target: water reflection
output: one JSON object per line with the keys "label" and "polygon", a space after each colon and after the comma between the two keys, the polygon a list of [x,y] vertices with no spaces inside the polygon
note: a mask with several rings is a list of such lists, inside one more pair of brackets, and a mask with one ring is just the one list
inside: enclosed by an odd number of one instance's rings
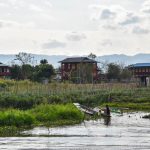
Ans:
{"label": "water reflection", "polygon": [[104,117],[104,125],[109,126],[111,125],[111,117]]}

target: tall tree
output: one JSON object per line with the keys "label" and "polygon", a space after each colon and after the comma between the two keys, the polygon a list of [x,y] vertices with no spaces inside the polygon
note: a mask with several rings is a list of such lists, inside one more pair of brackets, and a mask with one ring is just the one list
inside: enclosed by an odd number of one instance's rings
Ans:
{"label": "tall tree", "polygon": [[33,74],[34,67],[29,64],[25,64],[21,66],[21,71],[22,79],[31,79]]}
{"label": "tall tree", "polygon": [[33,63],[32,62],[33,56],[32,58],[31,54],[26,53],[22,52],[18,52],[20,53],[14,56],[16,57],[15,60],[18,60],[22,65],[27,64]]}
{"label": "tall tree", "polygon": [[39,61],[41,62],[39,63],[44,64],[48,64],[48,63],[47,59],[43,59]]}
{"label": "tall tree", "polygon": [[121,69],[119,65],[114,63],[110,63],[109,65],[108,63],[107,73],[107,77],[110,81],[110,79],[115,79],[120,80],[120,75]]}
{"label": "tall tree", "polygon": [[21,67],[18,65],[12,65],[11,70],[11,78],[16,80],[20,80],[21,78]]}
{"label": "tall tree", "polygon": [[97,56],[95,54],[91,53],[88,55],[88,58],[90,58],[94,60],[95,60],[95,59]]}
{"label": "tall tree", "polygon": [[[40,81],[45,78],[50,79],[51,79],[51,78],[55,73],[54,68],[51,64],[45,63],[43,63],[43,61],[39,61],[42,63],[39,65],[35,66],[34,76],[33,79],[37,81]],[[48,62],[46,61],[48,60],[44,61],[45,62]]]}

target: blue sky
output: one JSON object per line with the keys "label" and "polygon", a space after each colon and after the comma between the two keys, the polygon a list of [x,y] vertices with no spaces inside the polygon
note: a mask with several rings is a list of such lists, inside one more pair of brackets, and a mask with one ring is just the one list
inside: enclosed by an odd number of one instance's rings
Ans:
{"label": "blue sky", "polygon": [[21,51],[30,53],[54,55],[87,55],[92,52],[97,55],[118,54],[122,54],[133,55],[139,53],[150,53],[150,0],[124,0],[126,1],[118,0],[0,0],[0,54],[15,54]]}

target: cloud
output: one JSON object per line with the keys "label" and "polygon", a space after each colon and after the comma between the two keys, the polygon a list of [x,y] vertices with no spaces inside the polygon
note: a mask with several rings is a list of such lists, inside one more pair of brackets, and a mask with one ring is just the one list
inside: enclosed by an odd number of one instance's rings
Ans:
{"label": "cloud", "polygon": [[101,45],[105,47],[108,46],[112,46],[112,41],[110,39],[106,39],[102,41],[101,44]]}
{"label": "cloud", "polygon": [[0,21],[0,28],[3,28],[3,22]]}
{"label": "cloud", "polygon": [[101,5],[92,5],[91,4],[90,9],[91,7],[94,12],[92,16],[95,21],[95,19],[97,20],[106,19],[110,20],[108,19],[116,19],[114,20],[121,18],[123,17],[121,16],[125,16],[127,12],[124,8],[119,5],[112,5],[108,7],[109,6]]}
{"label": "cloud", "polygon": [[142,19],[141,17],[140,19],[140,17],[133,14],[134,13],[130,13],[128,14],[127,14],[122,22],[120,22],[120,25],[127,25],[139,23]]}
{"label": "cloud", "polygon": [[147,29],[143,28],[139,26],[135,26],[137,27],[134,27],[132,32],[135,34],[148,34],[150,31]]}
{"label": "cloud", "polygon": [[0,2],[0,7],[8,7],[8,5],[4,2]]}
{"label": "cloud", "polygon": [[9,27],[15,26],[19,24],[18,23],[11,21],[0,20],[0,28]]}
{"label": "cloud", "polygon": [[30,10],[38,12],[43,12],[43,9],[40,7],[36,5],[31,4],[30,7],[29,5]]}
{"label": "cloud", "polygon": [[115,17],[116,15],[116,13],[108,9],[103,9],[105,10],[102,10],[100,17],[102,19],[110,19]]}
{"label": "cloud", "polygon": [[144,2],[142,6],[141,11],[145,13],[150,13],[150,0],[148,0]]}
{"label": "cloud", "polygon": [[0,20],[0,28],[29,28],[27,27],[32,28],[36,25],[32,22],[22,23],[20,23],[15,21],[9,20]]}
{"label": "cloud", "polygon": [[106,25],[101,26],[106,29],[113,30],[117,30],[118,29],[117,26],[108,24]]}
{"label": "cloud", "polygon": [[79,41],[80,41],[87,38],[85,34],[81,33],[73,32],[71,33],[66,35],[67,40],[72,41],[76,41],[74,42]]}
{"label": "cloud", "polygon": [[6,7],[6,6],[10,8],[10,10],[12,10],[16,11],[17,10],[25,12],[24,11],[40,12],[48,11],[52,6],[51,2],[48,0],[6,0],[1,2],[0,1],[0,6],[2,7]]}
{"label": "cloud", "polygon": [[144,11],[148,12],[148,8],[150,14],[150,0],[147,0],[143,5],[141,9],[142,9],[142,11],[128,10],[123,7],[120,5],[112,5],[108,7],[107,5],[91,5],[90,8],[95,12],[92,12],[92,20],[97,20],[97,21],[99,24],[100,28],[107,29],[114,31],[114,30],[118,30],[135,33],[136,34],[144,34],[149,33],[150,16],[147,14],[143,13],[143,11]]}
{"label": "cloud", "polygon": [[66,47],[66,43],[61,42],[56,40],[50,40],[50,41],[43,44],[42,47],[43,49],[47,49],[58,48],[62,48]]}

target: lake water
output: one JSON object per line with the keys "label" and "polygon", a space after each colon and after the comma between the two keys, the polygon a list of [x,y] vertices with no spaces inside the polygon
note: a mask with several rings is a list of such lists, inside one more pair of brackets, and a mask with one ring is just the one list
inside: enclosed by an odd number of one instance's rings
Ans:
{"label": "lake water", "polygon": [[111,120],[106,119],[102,119],[86,121],[79,125],[62,127],[52,128],[39,127],[31,130],[25,131],[22,133],[23,137],[10,137],[0,138],[0,150],[26,150],[31,149],[29,150],[59,149],[64,150],[69,149],[73,149],[78,150],[76,149],[86,150],[90,149],[99,150],[141,150],[150,150],[150,119],[144,119],[141,117],[147,113],[140,112],[135,112],[133,113],[124,113],[122,117],[118,114],[112,114]]}

